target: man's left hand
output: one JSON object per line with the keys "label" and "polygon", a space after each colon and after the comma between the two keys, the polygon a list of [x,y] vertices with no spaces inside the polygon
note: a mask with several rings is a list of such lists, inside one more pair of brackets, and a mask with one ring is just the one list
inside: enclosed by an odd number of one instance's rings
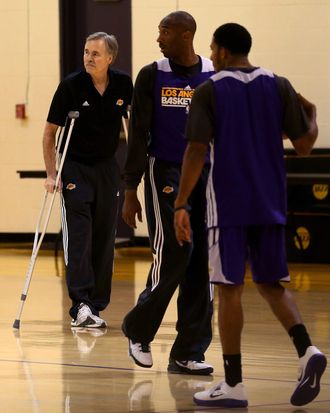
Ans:
{"label": "man's left hand", "polygon": [[191,244],[191,233],[190,218],[188,213],[185,209],[181,209],[177,211],[176,210],[174,217],[174,224],[176,237],[178,242],[180,246],[183,246],[184,242],[190,242]]}

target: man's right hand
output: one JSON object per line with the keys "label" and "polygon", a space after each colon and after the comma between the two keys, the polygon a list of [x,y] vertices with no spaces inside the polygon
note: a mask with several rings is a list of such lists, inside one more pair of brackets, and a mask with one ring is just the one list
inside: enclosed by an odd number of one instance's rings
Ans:
{"label": "man's right hand", "polygon": [[[55,187],[56,178],[52,177],[47,177],[45,181],[44,186],[48,193],[53,193],[55,189]],[[62,184],[61,181],[59,181],[58,186],[56,189],[56,190],[60,192],[62,188]]]}
{"label": "man's right hand", "polygon": [[125,191],[125,197],[122,210],[122,217],[126,224],[130,226],[131,228],[135,229],[136,227],[136,214],[140,223],[141,221],[142,223],[142,208],[137,196],[137,192],[135,189],[133,190],[130,189]]}

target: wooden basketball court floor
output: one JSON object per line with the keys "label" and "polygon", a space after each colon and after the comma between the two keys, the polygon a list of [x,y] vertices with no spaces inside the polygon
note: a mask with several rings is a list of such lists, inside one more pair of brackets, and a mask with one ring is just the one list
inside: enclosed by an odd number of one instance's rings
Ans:
{"label": "wooden basketball court floor", "polygon": [[[207,362],[213,364],[215,369],[213,376],[208,377],[167,374],[168,355],[175,336],[176,307],[173,299],[163,323],[152,345],[154,365],[150,370],[138,367],[127,357],[127,340],[121,332],[121,322],[125,314],[135,303],[138,293],[143,289],[147,272],[151,261],[147,250],[117,250],[111,304],[103,314],[110,327],[104,332],[97,330],[91,333],[84,330],[77,332],[71,331],[68,312],[69,304],[64,280],[62,259],[55,260],[52,252],[41,252],[38,258],[22,316],[20,330],[15,332],[12,327],[19,303],[31,252],[27,250],[1,249],[0,250],[0,330],[0,413],[98,413],[121,412],[155,412],[159,413],[217,411],[242,411],[242,409],[228,409],[202,408],[195,406],[192,400],[193,393],[222,380],[223,371],[216,316],[214,320],[214,339],[206,355]],[[297,374],[297,357],[289,338],[255,290],[251,282],[247,280],[244,297],[245,325],[243,335],[243,359],[245,383],[249,398],[248,412],[305,413],[330,413],[330,368],[325,372],[320,394],[315,401],[301,408],[296,408],[288,402],[294,388]],[[289,287],[293,292],[315,344],[330,358],[330,265],[312,265],[290,264],[292,281]]]}

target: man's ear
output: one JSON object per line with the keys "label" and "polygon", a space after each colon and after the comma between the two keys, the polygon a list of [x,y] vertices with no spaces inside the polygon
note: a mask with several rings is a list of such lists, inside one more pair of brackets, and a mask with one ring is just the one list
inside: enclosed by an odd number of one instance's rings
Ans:
{"label": "man's ear", "polygon": [[222,60],[226,58],[227,56],[227,50],[222,46],[220,46],[218,52],[220,56],[220,57]]}
{"label": "man's ear", "polygon": [[183,32],[182,36],[185,41],[190,40],[192,37],[192,35],[190,31],[187,30]]}

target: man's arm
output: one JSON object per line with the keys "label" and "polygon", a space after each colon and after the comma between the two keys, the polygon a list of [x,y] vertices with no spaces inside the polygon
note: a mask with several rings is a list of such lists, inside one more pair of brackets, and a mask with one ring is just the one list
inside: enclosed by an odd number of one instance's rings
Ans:
{"label": "man's arm", "polygon": [[179,188],[178,195],[175,202],[175,214],[174,223],[177,240],[181,246],[186,241],[191,243],[191,233],[189,215],[187,209],[189,209],[188,204],[189,197],[198,180],[204,165],[210,141],[214,139],[214,91],[211,81],[206,81],[196,89],[191,104],[186,127],[186,136],[189,141],[184,155]]}
{"label": "man's arm", "polygon": [[127,155],[124,172],[124,179],[126,188],[125,193],[125,198],[122,210],[122,216],[124,221],[132,228],[136,228],[136,216],[141,223],[142,221],[142,208],[137,196],[137,188],[146,169],[148,144],[153,113],[153,89],[156,73],[155,65],[152,64],[142,68],[136,80],[134,89],[128,135],[128,146]]}
{"label": "man's arm", "polygon": [[125,184],[127,189],[136,189],[146,169],[147,155],[147,150],[150,132],[153,113],[153,89],[156,73],[155,66],[152,64],[142,68],[137,77],[134,88],[128,134],[128,142],[127,155],[124,172],[124,176]]}
{"label": "man's arm", "polygon": [[57,128],[58,130],[58,125],[53,124],[48,122],[46,122],[43,135],[43,151],[44,161],[46,169],[47,177],[44,184],[45,187],[48,192],[54,192],[57,172],[56,167],[55,143]]}
{"label": "man's arm", "polygon": [[303,107],[308,119],[309,125],[308,131],[302,135],[298,138],[291,141],[298,155],[304,156],[309,155],[313,147],[318,135],[318,128],[316,120],[316,106],[303,97],[302,95],[298,94],[299,101]]}
{"label": "man's arm", "polygon": [[178,193],[174,206],[175,206],[175,218],[174,223],[177,239],[180,245],[183,245],[184,241],[191,242],[191,233],[190,222],[188,212],[188,200],[201,174],[205,162],[205,158],[208,150],[208,145],[200,142],[190,142],[187,146],[184,156]]}
{"label": "man's arm", "polygon": [[304,98],[304,97],[297,93],[289,81],[285,77],[276,76],[276,80],[278,85],[283,107],[283,132],[285,136],[289,138],[298,155],[308,155],[311,151],[318,134],[318,129],[316,121],[316,106]]}

